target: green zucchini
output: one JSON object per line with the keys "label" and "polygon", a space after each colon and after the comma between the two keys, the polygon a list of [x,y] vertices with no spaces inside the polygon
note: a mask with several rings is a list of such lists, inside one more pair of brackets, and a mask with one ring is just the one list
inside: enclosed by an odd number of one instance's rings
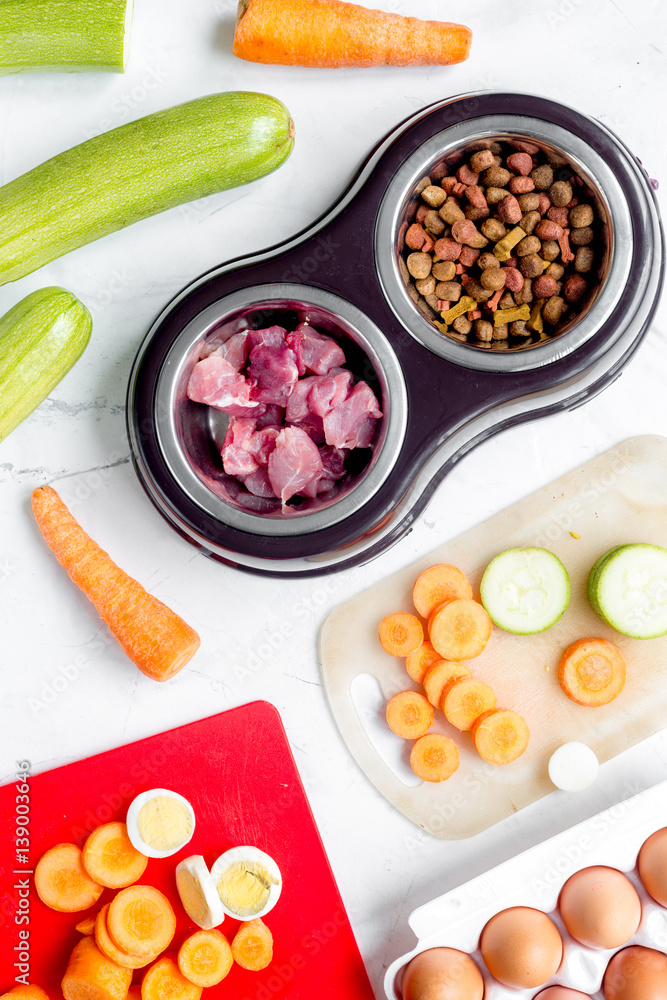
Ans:
{"label": "green zucchini", "polygon": [[667,549],[647,543],[635,543],[616,546],[600,557],[591,569],[588,580],[588,597],[592,608],[601,620],[626,636],[639,639],[651,639],[667,634]]}
{"label": "green zucchini", "polygon": [[203,97],[129,123],[91,139],[56,156],[0,188],[0,285],[20,278],[60,256],[140,220],[173,207],[259,178],[279,167],[289,155],[294,143],[294,125],[284,104],[272,97],[259,93],[230,92]]}
{"label": "green zucchini", "polygon": [[133,6],[133,0],[0,0],[0,74],[41,70],[112,70],[123,72],[126,65]]}
{"label": "green zucchini", "polygon": [[487,566],[482,579],[480,589],[482,604],[495,624],[502,629],[517,634],[535,634],[550,628],[562,617],[570,602],[570,582],[568,573],[561,561],[550,551],[537,547],[508,549],[496,556]]}
{"label": "green zucchini", "polygon": [[0,318],[0,442],[42,402],[81,356],[90,338],[92,327],[91,316],[85,306],[69,292],[60,287],[49,287],[31,293]]}

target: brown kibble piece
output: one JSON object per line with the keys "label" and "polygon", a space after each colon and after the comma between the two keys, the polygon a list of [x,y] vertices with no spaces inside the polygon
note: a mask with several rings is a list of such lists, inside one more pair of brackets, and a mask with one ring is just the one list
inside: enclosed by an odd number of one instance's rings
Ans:
{"label": "brown kibble piece", "polygon": [[485,288],[493,291],[497,291],[504,287],[506,277],[505,270],[499,267],[492,267],[483,271],[480,278],[480,282]]}
{"label": "brown kibble piece", "polygon": [[481,178],[481,183],[488,188],[505,188],[512,176],[510,171],[502,167],[496,166],[492,166],[485,170]]}
{"label": "brown kibble piece", "polygon": [[549,189],[553,182],[553,168],[548,164],[543,164],[536,167],[531,171],[530,175],[534,182],[537,190],[541,191],[545,191]]}
{"label": "brown kibble piece", "polygon": [[428,206],[435,209],[439,208],[445,201],[447,196],[442,186],[430,185],[421,192],[421,196]]}
{"label": "brown kibble piece", "polygon": [[489,218],[482,223],[480,228],[483,235],[494,242],[497,242],[505,237],[507,233],[507,230],[504,224],[498,220],[493,218]]}
{"label": "brown kibble piece", "polygon": [[559,322],[566,307],[564,299],[554,294],[544,305],[542,311],[543,320],[553,326]]}
{"label": "brown kibble piece", "polygon": [[493,338],[493,326],[489,321],[483,320],[476,320],[474,324],[474,332],[478,340],[485,342],[490,342]]}
{"label": "brown kibble piece", "polygon": [[550,262],[557,259],[561,252],[561,248],[559,242],[556,240],[545,240],[542,244],[541,256],[546,260]]}
{"label": "brown kibble piece", "polygon": [[438,212],[432,209],[426,213],[423,222],[423,224],[427,232],[436,237],[440,236],[444,231],[446,227],[444,222]]}
{"label": "brown kibble piece", "polygon": [[590,227],[582,227],[571,231],[569,238],[571,244],[575,246],[586,246],[593,242],[594,236],[594,230]]}
{"label": "brown kibble piece", "polygon": [[486,203],[484,207],[478,207],[471,204],[467,204],[464,210],[465,217],[472,221],[477,222],[487,218],[490,216],[490,209]]}
{"label": "brown kibble piece", "polygon": [[428,254],[420,252],[414,252],[409,255],[407,259],[407,268],[412,277],[420,279],[425,278],[431,273],[432,261]]}
{"label": "brown kibble piece", "polygon": [[456,271],[456,264],[452,261],[439,262],[433,263],[432,272],[433,277],[438,281],[450,281],[455,277]]}
{"label": "brown kibble piece", "polygon": [[493,207],[501,202],[509,194],[508,189],[496,187],[487,187],[485,194],[488,205]]}
{"label": "brown kibble piece", "polygon": [[594,261],[594,252],[592,248],[587,246],[583,246],[578,248],[575,255],[574,266],[575,270],[579,273],[587,273],[592,269]]}
{"label": "brown kibble piece", "polygon": [[576,303],[582,298],[586,291],[588,286],[586,280],[582,275],[577,273],[569,276],[565,282],[563,288],[563,295],[566,300],[571,303]]}
{"label": "brown kibble piece", "polygon": [[530,336],[530,331],[527,329],[526,322],[522,320],[518,320],[509,324],[509,335],[512,337],[520,337],[524,338]]}
{"label": "brown kibble piece", "polygon": [[452,325],[453,329],[459,334],[466,337],[470,332],[472,328],[472,323],[465,314],[463,314],[455,319]]}
{"label": "brown kibble piece", "polygon": [[465,218],[464,212],[457,201],[450,197],[439,210],[440,217],[446,224],[451,225],[455,222]]}
{"label": "brown kibble piece", "polygon": [[517,305],[532,303],[534,297],[532,290],[532,279],[525,278],[521,289],[513,293],[515,301]]}
{"label": "brown kibble piece", "polygon": [[425,297],[433,294],[436,286],[436,279],[432,274],[427,277],[422,279],[416,280],[415,285],[419,293]]}
{"label": "brown kibble piece", "polygon": [[451,301],[452,302],[458,302],[462,293],[462,286],[459,282],[453,281],[449,281],[445,282],[439,282],[435,287],[435,293],[438,299]]}
{"label": "brown kibble piece", "polygon": [[538,211],[530,211],[522,217],[519,225],[528,235],[532,234],[541,217]]}
{"label": "brown kibble piece", "polygon": [[524,277],[532,279],[542,274],[544,269],[543,263],[540,257],[535,254],[531,254],[521,259],[519,266],[519,268]]}
{"label": "brown kibble piece", "polygon": [[569,222],[572,227],[576,229],[590,227],[594,219],[594,212],[592,206],[587,204],[580,204],[569,210]]}
{"label": "brown kibble piece", "polygon": [[516,198],[509,193],[498,205],[498,215],[503,222],[515,225],[521,220],[523,213]]}
{"label": "brown kibble piece", "polygon": [[485,252],[480,255],[477,261],[478,266],[482,272],[488,268],[496,268],[500,267],[500,263],[495,254],[489,252]]}
{"label": "brown kibble piece", "polygon": [[524,213],[532,212],[536,212],[539,220],[539,213],[538,211],[540,199],[538,194],[533,191],[525,194],[521,194],[517,199],[521,208]]}
{"label": "brown kibble piece", "polygon": [[555,295],[557,290],[557,282],[553,277],[543,274],[536,278],[533,283],[533,294],[539,299],[547,299]]}
{"label": "brown kibble piece", "polygon": [[500,309],[504,309],[513,308],[517,303],[513,295],[507,290],[501,297],[498,304]]}
{"label": "brown kibble piece", "polygon": [[515,252],[518,257],[524,257],[533,254],[539,254],[542,245],[540,240],[537,236],[529,235],[522,239],[515,248]]}
{"label": "brown kibble piece", "polygon": [[566,206],[571,202],[573,195],[572,185],[566,181],[557,181],[549,188],[549,195],[553,204],[557,206]]}
{"label": "brown kibble piece", "polygon": [[488,149],[473,153],[470,159],[470,166],[473,171],[479,173],[494,165],[495,157],[492,151]]}
{"label": "brown kibble piece", "polygon": [[565,270],[563,265],[559,263],[553,262],[549,264],[549,266],[544,273],[549,276],[553,277],[558,282],[563,276]]}
{"label": "brown kibble piece", "polygon": [[491,298],[494,293],[490,290],[485,288],[480,282],[475,279],[471,279],[466,286],[466,294],[472,297],[477,302],[484,302]]}
{"label": "brown kibble piece", "polygon": [[505,323],[493,328],[493,341],[503,341],[507,340],[508,336],[508,331],[509,329],[508,324]]}

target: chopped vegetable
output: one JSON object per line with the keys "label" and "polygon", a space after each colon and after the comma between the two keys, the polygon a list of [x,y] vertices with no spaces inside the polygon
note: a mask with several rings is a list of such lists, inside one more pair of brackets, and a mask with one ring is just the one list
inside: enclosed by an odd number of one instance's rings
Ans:
{"label": "chopped vegetable", "polygon": [[530,735],[525,719],[515,712],[506,709],[488,710],[476,721],[472,731],[473,742],[478,753],[486,762],[500,765],[509,764],[521,756],[528,746]]}
{"label": "chopped vegetable", "polygon": [[433,722],[434,714],[433,707],[425,696],[412,690],[408,690],[398,693],[391,698],[386,709],[386,717],[389,726],[395,734],[403,738],[414,739],[426,734]]}
{"label": "chopped vegetable", "polygon": [[427,698],[434,707],[440,708],[442,703],[443,695],[454,681],[471,676],[471,671],[467,666],[459,661],[451,661],[440,659],[427,671],[423,683]]}
{"label": "chopped vegetable", "polygon": [[552,755],[549,761],[548,770],[549,776],[554,785],[562,790],[571,792],[582,791],[594,783],[599,771],[599,763],[597,757],[591,748],[581,742],[571,741],[560,746]]}
{"label": "chopped vegetable", "polygon": [[591,570],[588,581],[588,597],[592,608],[601,619],[621,633],[634,638],[643,639],[655,638],[667,634],[667,549],[651,544],[638,543],[614,547],[599,558]]}
{"label": "chopped vegetable", "polygon": [[444,65],[461,62],[468,57],[472,36],[470,28],[449,22],[427,21],[371,9],[338,0],[240,0],[233,50],[235,56],[254,62],[332,68],[347,66],[366,67],[385,64],[398,66],[413,65]]}
{"label": "chopped vegetable", "polygon": [[76,924],[75,930],[84,935],[94,935],[95,923],[97,914],[91,914],[90,916],[86,917]]}
{"label": "chopped vegetable", "polygon": [[406,669],[410,677],[418,683],[423,683],[424,677],[429,668],[435,663],[441,659],[440,655],[434,650],[432,644],[428,641],[424,641],[420,647],[406,657]]}
{"label": "chopped vegetable", "polygon": [[196,985],[203,987],[209,987],[218,984],[227,976],[233,965],[232,949],[225,935],[215,929],[197,931],[185,940],[178,953],[178,967],[183,976]]}
{"label": "chopped vegetable", "polygon": [[479,717],[496,706],[496,697],[490,686],[483,682],[470,677],[464,677],[455,682],[449,687],[442,700],[442,709],[448,721],[458,729],[462,731],[470,730]]}
{"label": "chopped vegetable", "polygon": [[83,866],[81,850],[74,844],[64,843],[55,846],[42,855],[36,866],[34,878],[35,888],[39,897],[45,905],[60,912],[76,912],[85,910],[94,905],[102,894],[104,888],[90,877]]}
{"label": "chopped vegetable", "polygon": [[83,848],[83,865],[90,876],[101,885],[110,888],[120,888],[127,887],[141,878],[149,860],[133,847],[128,836],[126,824],[119,822],[112,822],[100,826],[89,835]]}
{"label": "chopped vegetable", "polygon": [[3,0],[0,4],[0,36],[2,43],[0,50],[0,73],[14,73],[22,71],[46,71],[111,70],[123,72],[127,62],[133,5],[133,0]]}
{"label": "chopped vegetable", "polygon": [[128,954],[138,956],[150,956],[167,948],[173,938],[176,927],[176,918],[169,900],[156,888],[146,885],[134,885],[120,891],[110,903],[106,916],[109,933],[117,947]]}
{"label": "chopped vegetable", "polygon": [[175,961],[170,956],[164,956],[159,959],[147,970],[142,981],[141,992],[142,1000],[199,1000],[202,994],[202,987],[196,985],[184,977]]}
{"label": "chopped vegetable", "polygon": [[418,614],[428,620],[439,605],[446,602],[457,599],[472,599],[472,588],[468,580],[458,568],[447,564],[437,564],[423,571],[416,580],[413,590],[413,601]]}
{"label": "chopped vegetable", "polygon": [[461,599],[448,602],[434,612],[429,621],[430,642],[445,660],[466,660],[474,658],[482,653],[487,644],[492,632],[492,623],[490,617],[481,605],[470,599]]}
{"label": "chopped vegetable", "polygon": [[434,782],[440,782],[449,779],[459,766],[459,751],[453,740],[439,734],[428,734],[417,739],[412,748],[410,756],[410,763],[416,775],[425,781]]}
{"label": "chopped vegetable", "polygon": [[126,1000],[132,977],[132,971],[120,966],[103,955],[91,937],[83,937],[75,947],[71,955],[62,983],[63,1000]]}
{"label": "chopped vegetable", "polygon": [[604,639],[589,638],[576,641],[565,650],[560,660],[558,676],[561,688],[570,699],[581,705],[595,707],[606,705],[616,698],[622,692],[626,679],[626,665],[624,657],[618,648]]}
{"label": "chopped vegetable", "polygon": [[38,986],[31,985],[17,985],[5,993],[0,996],[0,1000],[5,1000],[5,998],[22,998],[22,1000],[49,1000],[48,994]]}
{"label": "chopped vegetable", "polygon": [[232,955],[238,965],[247,970],[254,971],[259,971],[265,968],[271,963],[273,955],[273,937],[270,930],[262,920],[258,918],[241,924],[232,942]]}
{"label": "chopped vegetable", "polygon": [[413,615],[403,612],[399,612],[385,617],[379,625],[379,636],[381,644],[390,655],[404,657],[416,651],[421,645],[423,641],[423,628],[419,620]]}
{"label": "chopped vegetable", "polygon": [[495,624],[502,629],[517,634],[531,634],[541,632],[553,626],[562,616],[569,605],[570,595],[570,581],[567,571],[561,561],[550,551],[538,547],[511,548],[496,556],[488,565],[483,576],[480,589],[482,603]]}
{"label": "chopped vegetable", "polygon": [[190,660],[199,647],[200,639],[196,632],[177,615],[118,567],[110,558],[83,530],[54,490],[47,486],[33,490],[32,508],[39,527],[47,543],[72,579],[93,603],[100,616],[128,655],[143,673],[155,680],[164,681],[173,676]]}
{"label": "chopped vegetable", "polygon": [[142,968],[148,965],[159,955],[160,951],[154,951],[148,955],[138,956],[128,953],[116,945],[109,932],[107,920],[108,916],[109,904],[106,904],[98,914],[95,923],[95,941],[100,951],[109,959],[122,967],[134,970]]}

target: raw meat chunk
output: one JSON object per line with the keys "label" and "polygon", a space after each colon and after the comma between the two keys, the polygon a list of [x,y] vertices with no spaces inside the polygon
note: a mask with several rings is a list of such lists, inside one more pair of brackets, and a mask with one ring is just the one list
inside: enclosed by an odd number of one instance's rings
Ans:
{"label": "raw meat chunk", "polygon": [[296,427],[286,427],[278,435],[274,449],[269,458],[268,475],[273,491],[284,504],[293,496],[301,492],[314,479],[318,478],[323,467],[319,449],[304,430]]}
{"label": "raw meat chunk", "polygon": [[209,405],[221,410],[233,416],[256,416],[265,411],[265,405],[250,397],[251,384],[225,359],[216,353],[198,362],[194,367],[188,383],[187,394],[193,401]]}
{"label": "raw meat chunk", "polygon": [[249,351],[248,336],[247,331],[242,331],[234,335],[216,349],[215,353],[218,354],[230,363],[238,372],[244,367],[247,361]]}
{"label": "raw meat chunk", "polygon": [[259,466],[266,468],[268,465],[269,457],[275,446],[276,439],[282,428],[279,426],[269,426],[257,430],[253,433],[248,442],[248,449]]}
{"label": "raw meat chunk", "polygon": [[289,346],[293,349],[296,356],[300,376],[308,370],[318,375],[326,375],[333,367],[345,365],[345,353],[337,342],[330,337],[321,334],[307,323],[301,323],[294,332],[287,335],[286,340]]}
{"label": "raw meat chunk", "polygon": [[326,443],[335,447],[351,449],[359,447],[366,448],[372,443],[377,419],[383,415],[379,408],[377,399],[367,383],[359,381],[344,400],[338,403],[323,419]]}
{"label": "raw meat chunk", "polygon": [[256,496],[266,498],[273,498],[277,495],[273,492],[266,468],[259,468],[243,478],[244,484],[251,494]]}
{"label": "raw meat chunk", "polygon": [[249,450],[249,443],[255,431],[255,421],[251,419],[239,419],[230,421],[221,451],[224,471],[229,475],[244,477],[258,470],[258,463]]}
{"label": "raw meat chunk", "polygon": [[251,391],[252,398],[258,402],[285,406],[298,379],[298,369],[294,352],[284,344],[277,346],[262,344],[252,348],[248,370],[249,379],[257,384]]}
{"label": "raw meat chunk", "polygon": [[266,346],[279,347],[284,345],[286,332],[282,327],[274,326],[264,329],[247,331],[249,353],[254,347],[261,346]]}

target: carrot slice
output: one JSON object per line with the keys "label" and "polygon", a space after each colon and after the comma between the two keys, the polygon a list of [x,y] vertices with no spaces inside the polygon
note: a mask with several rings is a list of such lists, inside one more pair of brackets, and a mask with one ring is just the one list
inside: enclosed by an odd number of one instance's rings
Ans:
{"label": "carrot slice", "polygon": [[434,664],[441,659],[440,655],[435,651],[432,645],[429,641],[423,641],[420,647],[406,657],[406,669],[411,679],[418,683],[423,683],[424,677],[428,669]]}
{"label": "carrot slice", "polygon": [[100,884],[109,888],[121,888],[126,887],[137,881],[143,874],[149,860],[133,847],[128,835],[126,824],[121,822],[112,822],[100,826],[89,835],[83,847],[83,863],[88,874]]}
{"label": "carrot slice", "polygon": [[413,615],[402,611],[385,617],[379,625],[379,638],[384,649],[391,655],[405,657],[419,648],[423,641],[423,628],[421,622]]}
{"label": "carrot slice", "polygon": [[130,954],[117,947],[109,933],[107,920],[108,916],[109,904],[106,904],[98,913],[95,924],[95,941],[100,951],[108,958],[124,968],[133,969],[139,969],[148,965],[157,958],[160,952],[154,952],[148,956],[138,956]]}
{"label": "carrot slice", "polygon": [[141,990],[140,986],[132,986],[128,992],[126,1000],[141,1000]]}
{"label": "carrot slice", "polygon": [[488,643],[492,630],[492,621],[483,607],[478,603],[469,599],[457,599],[444,604],[434,612],[429,621],[430,640],[433,646],[443,659],[452,660],[471,659],[481,654]]}
{"label": "carrot slice", "polygon": [[186,979],[180,971],[176,961],[170,956],[162,956],[148,969],[143,978],[141,986],[141,994],[142,1000],[199,1000],[202,994],[202,988]]}
{"label": "carrot slice", "polygon": [[90,877],[83,866],[81,850],[75,844],[67,843],[54,846],[41,857],[36,866],[34,878],[35,888],[39,897],[45,905],[60,912],[75,912],[85,910],[96,903],[103,891],[103,887]]}
{"label": "carrot slice", "polygon": [[33,490],[32,509],[39,528],[47,543],[74,582],[92,602],[98,613],[129,657],[143,673],[157,681],[165,681],[174,675],[192,658],[201,643],[198,634],[174,612],[147,591],[113,562],[109,556],[91,539],[74,518],[55,490],[47,486]]}
{"label": "carrot slice", "polygon": [[0,1000],[5,1000],[5,998],[14,998],[18,997],[24,1000],[49,1000],[48,994],[39,987],[31,984],[27,985],[18,985],[14,987],[7,992],[0,995]]}
{"label": "carrot slice", "polygon": [[338,0],[240,0],[233,52],[238,58],[261,63],[337,68],[344,66],[368,67],[378,65],[446,65],[463,61],[468,55],[473,34],[468,27],[448,22],[428,21],[370,9]]}
{"label": "carrot slice", "polygon": [[170,902],[158,889],[147,885],[134,885],[120,891],[110,903],[106,918],[109,933],[116,946],[122,951],[130,955],[143,956],[150,956],[167,948],[173,938],[176,927],[176,918]]}
{"label": "carrot slice", "polygon": [[191,982],[202,987],[209,987],[220,983],[228,974],[232,967],[234,959],[228,939],[217,929],[197,931],[184,941],[178,953],[178,967],[182,974]]}
{"label": "carrot slice", "polygon": [[95,923],[97,914],[94,913],[85,918],[75,925],[75,930],[84,935],[94,935]]}
{"label": "carrot slice", "polygon": [[466,731],[471,729],[478,718],[484,713],[494,708],[496,704],[496,696],[489,685],[481,681],[470,678],[465,678],[454,682],[446,693],[442,701],[442,709],[448,721],[461,731]]}
{"label": "carrot slice", "polygon": [[239,966],[249,971],[259,971],[265,968],[271,963],[273,956],[273,938],[270,929],[258,918],[241,924],[231,944],[233,957]]}
{"label": "carrot slice", "polygon": [[437,564],[423,571],[416,580],[413,591],[413,601],[416,609],[423,618],[429,619],[439,605],[458,599],[472,599],[472,588],[469,582],[461,570],[454,566],[446,564]]}
{"label": "carrot slice", "polygon": [[580,705],[596,707],[608,704],[618,696],[623,689],[626,679],[626,665],[624,657],[618,648],[604,639],[591,638],[578,640],[567,647],[560,660],[558,677],[561,688],[570,699]]}
{"label": "carrot slice", "polygon": [[507,709],[498,709],[488,711],[478,719],[473,727],[472,736],[475,747],[480,756],[487,762],[501,765],[511,763],[524,753],[529,743],[530,734],[528,726],[524,718],[515,712]]}
{"label": "carrot slice", "polygon": [[434,713],[433,707],[425,696],[412,690],[407,690],[398,693],[391,698],[386,709],[386,716],[388,724],[394,733],[402,738],[415,739],[425,734],[433,723]]}
{"label": "carrot slice", "polygon": [[413,745],[410,756],[410,763],[416,775],[425,781],[434,782],[440,782],[449,779],[457,769],[459,765],[459,754],[458,749],[454,741],[440,734],[428,734],[418,739]]}
{"label": "carrot slice", "polygon": [[109,959],[99,950],[91,937],[84,937],[75,947],[72,953],[61,985],[64,1000],[126,1000],[128,991],[132,978],[132,971],[118,965]]}
{"label": "carrot slice", "polygon": [[443,696],[453,682],[471,676],[471,671],[466,665],[458,661],[452,661],[440,659],[431,666],[424,677],[423,685],[428,699],[434,707],[440,708]]}

